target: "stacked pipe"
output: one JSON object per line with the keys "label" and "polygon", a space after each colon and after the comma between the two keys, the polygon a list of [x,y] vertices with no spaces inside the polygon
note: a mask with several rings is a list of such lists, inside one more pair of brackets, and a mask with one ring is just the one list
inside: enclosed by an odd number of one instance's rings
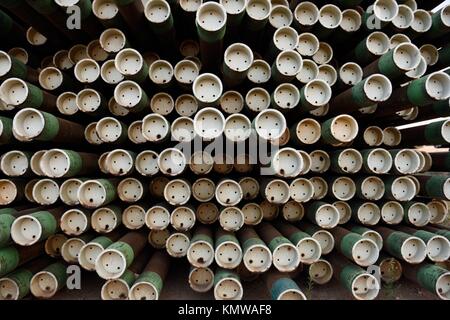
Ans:
{"label": "stacked pipe", "polygon": [[[181,273],[193,292],[208,292],[210,299],[239,300],[248,297],[246,281],[262,276],[266,299],[306,299],[305,277],[319,286],[335,280],[351,299],[370,300],[378,297],[382,283],[409,281],[441,299],[450,299],[449,271],[443,267],[450,257],[449,207],[450,195],[450,119],[450,113],[449,4],[430,12],[439,1],[410,6],[409,2],[392,0],[319,2],[262,0],[206,2],[151,0],[144,4],[139,0],[52,1],[1,1],[0,104],[0,299],[58,298],[67,282],[66,266],[76,263],[105,281],[98,294],[105,300],[165,299],[167,287]],[[77,4],[81,10],[81,30],[67,30],[65,8]],[[381,269],[379,278],[370,273],[373,265]],[[425,151],[421,146],[441,148],[435,152]]]}

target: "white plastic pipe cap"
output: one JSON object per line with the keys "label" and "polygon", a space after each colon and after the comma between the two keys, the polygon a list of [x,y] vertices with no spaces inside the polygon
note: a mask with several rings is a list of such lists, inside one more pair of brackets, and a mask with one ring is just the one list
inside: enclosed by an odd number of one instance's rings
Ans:
{"label": "white plastic pipe cap", "polygon": [[197,112],[198,108],[198,104],[194,96],[189,94],[185,94],[178,96],[178,97],[175,102],[175,109],[179,116],[185,116],[189,117],[193,115]]}
{"label": "white plastic pipe cap", "polygon": [[[429,96],[438,101],[445,100],[450,97],[450,76],[443,72],[435,72],[428,77],[425,84],[426,90]],[[448,138],[448,134],[443,137],[449,141],[450,141]]]}
{"label": "white plastic pipe cap", "polygon": [[373,10],[376,17],[383,22],[389,22],[391,21],[398,15],[399,9],[397,2],[394,0],[376,0],[374,4],[373,5]]}
{"label": "white plastic pipe cap", "polygon": [[86,48],[88,57],[98,62],[102,62],[108,59],[109,54],[102,48],[100,43],[99,40],[93,40],[88,44],[87,49]]}
{"label": "white plastic pipe cap", "polygon": [[386,146],[390,146],[391,147],[399,145],[401,142],[402,137],[401,133],[397,128],[393,127],[387,127],[383,129],[383,142]]}
{"label": "white plastic pipe cap", "polygon": [[255,117],[254,122],[254,126],[259,137],[265,140],[269,140],[270,141],[279,139],[283,134],[287,127],[285,118],[282,113],[276,110],[271,109],[267,109],[262,111]]}
{"label": "white plastic pipe cap", "polygon": [[248,139],[252,133],[250,120],[243,114],[233,114],[228,117],[225,122],[224,133],[226,138],[234,142],[242,142]]}
{"label": "white plastic pipe cap", "polygon": [[219,137],[224,132],[225,126],[225,119],[222,113],[218,109],[209,107],[200,110],[196,115],[194,119],[194,129],[196,134],[200,137],[207,140],[211,140]]}
{"label": "white plastic pipe cap", "polygon": [[220,214],[219,210],[215,204],[211,202],[207,202],[209,203],[201,203],[197,208],[196,213],[196,217],[201,223],[206,224],[211,224],[218,220]]}
{"label": "white plastic pipe cap", "polygon": [[407,214],[408,221],[417,227],[422,227],[426,225],[430,222],[431,215],[429,210],[426,204],[420,202],[416,202],[410,206],[405,214],[406,216]]}
{"label": "white plastic pipe cap", "polygon": [[172,176],[180,175],[184,170],[186,166],[186,159],[184,155],[180,150],[174,148],[170,148],[162,151],[159,156],[158,161],[158,165],[162,173]]}
{"label": "white plastic pipe cap", "polygon": [[372,54],[376,56],[380,56],[384,54],[389,50],[390,46],[390,40],[388,36],[384,33],[379,31],[375,31],[370,34],[366,39],[366,43],[365,44],[368,51]]}
{"label": "white plastic pipe cap", "polygon": [[55,258],[59,258],[61,255],[61,251],[62,245],[66,242],[68,238],[63,234],[59,233],[57,234],[51,235],[45,242],[44,246],[45,252],[45,253],[51,257]]}
{"label": "white plastic pipe cap", "polygon": [[100,76],[100,66],[95,60],[86,58],[88,59],[79,60],[81,61],[77,62],[74,69],[74,73],[77,80],[82,83],[87,84],[95,82]]}
{"label": "white plastic pipe cap", "polygon": [[330,168],[331,162],[330,158],[327,152],[326,152],[322,150],[315,150],[310,153],[311,163],[311,171],[317,173],[321,173],[326,172]]}
{"label": "white plastic pipe cap", "polygon": [[67,70],[71,69],[74,65],[74,63],[70,60],[69,55],[69,51],[67,50],[61,50],[57,52],[56,52],[53,57],[53,63],[58,69],[63,70]]}
{"label": "white plastic pipe cap", "polygon": [[215,284],[214,291],[214,298],[217,300],[241,300],[243,296],[243,289],[242,285],[239,280],[229,277],[231,278],[224,278],[220,280]]}
{"label": "white plastic pipe cap", "polygon": [[63,81],[63,76],[62,72],[58,69],[54,67],[48,67],[43,69],[42,69],[40,73],[39,74],[39,82],[40,86],[46,90],[50,90],[48,91],[54,90],[58,88],[62,85]]}
{"label": "white plastic pipe cap", "polygon": [[76,114],[79,110],[76,101],[77,96],[75,93],[71,92],[63,92],[63,93],[59,95],[57,99],[56,104],[57,107],[59,112],[65,115],[69,115],[70,116]]}
{"label": "white plastic pipe cap", "polygon": [[265,61],[260,59],[257,59],[253,61],[253,62],[247,73],[247,78],[252,82],[257,84],[261,83],[265,83],[270,80],[271,74],[271,69],[269,64]]}
{"label": "white plastic pipe cap", "polygon": [[430,223],[435,224],[439,224],[444,222],[447,214],[447,207],[445,203],[445,202],[438,200],[431,200],[427,205],[428,208],[430,212],[431,217],[430,218]]}
{"label": "white plastic pipe cap", "polygon": [[189,207],[183,206],[179,206],[174,209],[171,214],[170,221],[171,224],[174,229],[178,231],[187,231],[193,228],[195,224],[196,220],[195,212]]}
{"label": "white plastic pipe cap", "polygon": [[225,241],[216,246],[215,255],[215,260],[218,265],[223,268],[229,269],[233,269],[237,267],[241,263],[242,257],[242,250],[239,244],[232,241]]}
{"label": "white plastic pipe cap", "polygon": [[301,71],[297,74],[296,79],[301,83],[305,84],[317,78],[319,71],[317,64],[313,61],[308,59],[304,59]]}
{"label": "white plastic pipe cap", "polygon": [[378,295],[380,286],[376,277],[368,273],[363,273],[357,276],[356,276],[352,283],[351,291],[354,298],[358,300],[371,300],[375,299]]}
{"label": "white plastic pipe cap", "polygon": [[256,203],[247,203],[241,209],[244,216],[244,223],[247,225],[256,225],[260,223],[262,221],[263,217],[263,213],[261,207]]}
{"label": "white plastic pipe cap", "polygon": [[287,203],[290,197],[290,190],[289,185],[285,181],[278,179],[274,179],[269,182],[269,184],[268,182],[264,190],[264,195],[267,200],[271,203],[276,204],[282,204]]}
{"label": "white plastic pipe cap", "polygon": [[263,21],[268,19],[270,15],[270,13],[272,6],[270,1],[268,0],[249,0],[247,3],[246,8],[246,12],[249,17],[254,20],[259,21]]}
{"label": "white plastic pipe cap", "polygon": [[357,213],[356,213],[359,220],[362,224],[371,226],[375,225],[380,221],[381,217],[381,211],[379,207],[379,206],[374,203],[370,202],[364,202],[358,209]]}
{"label": "white plastic pipe cap", "polygon": [[271,102],[271,98],[269,93],[268,93],[266,89],[259,87],[254,87],[247,92],[245,99],[246,106],[252,111],[255,112],[259,112],[265,110],[269,108]]}
{"label": "white plastic pipe cap", "polygon": [[189,85],[192,84],[197,77],[199,73],[199,69],[197,65],[197,64],[190,60],[185,59],[180,61],[175,65],[174,72],[175,79],[181,84],[185,85]]}
{"label": "white plastic pipe cap", "polygon": [[173,77],[174,73],[173,66],[168,61],[164,60],[157,60],[151,64],[149,68],[149,76],[152,82],[156,84],[161,85],[169,84],[171,81]]}
{"label": "white plastic pipe cap", "polygon": [[207,202],[213,199],[215,195],[215,188],[216,190],[215,184],[211,179],[205,178],[199,178],[193,183],[192,188],[192,196],[197,200],[201,202]]}
{"label": "white plastic pipe cap", "polygon": [[290,195],[293,200],[301,203],[305,203],[311,200],[314,194],[314,185],[308,179],[302,178],[298,178],[294,180],[293,180],[290,185]]}
{"label": "white plastic pipe cap", "polygon": [[215,196],[218,203],[224,206],[233,206],[238,204],[242,200],[243,196],[242,188],[239,183],[233,180],[226,179],[217,184],[215,192]]}
{"label": "white plastic pipe cap", "polygon": [[135,156],[134,154],[122,149],[116,149],[110,152],[109,152],[105,159],[105,163],[109,173],[113,175],[123,176],[131,172],[134,168]]}
{"label": "white plastic pipe cap", "polygon": [[214,32],[219,30],[225,27],[227,20],[227,13],[224,6],[218,3],[214,2],[208,2],[200,5],[200,6],[196,12],[196,24],[201,28],[205,30],[210,32]]}
{"label": "white plastic pipe cap", "polygon": [[312,59],[318,64],[320,65],[329,63],[332,60],[333,56],[333,50],[331,46],[328,43],[324,42],[319,42],[319,47],[315,54],[312,55]]}
{"label": "white plastic pipe cap", "polygon": [[320,8],[319,13],[318,22],[324,27],[328,29],[335,29],[341,24],[342,20],[342,12],[337,6],[330,4],[326,4]]}
{"label": "white plastic pipe cap", "polygon": [[420,263],[424,261],[426,257],[426,246],[425,242],[421,239],[412,235],[411,237],[405,240],[401,246],[401,254],[403,258],[406,262],[416,264]]}
{"label": "white plastic pipe cap", "polygon": [[172,124],[170,129],[173,141],[184,142],[188,142],[193,140],[195,136],[194,127],[194,123],[192,119],[188,117],[178,117]]}
{"label": "white plastic pipe cap", "polygon": [[361,192],[366,199],[374,201],[379,200],[383,197],[385,191],[385,187],[384,183],[382,179],[376,176],[370,176],[365,178],[361,184]]}
{"label": "white plastic pipe cap", "polygon": [[318,284],[322,285],[327,283],[332,279],[333,273],[333,269],[332,265],[326,260],[324,259],[320,259],[314,262],[309,266],[308,273],[311,278],[312,281]]}
{"label": "white plastic pipe cap", "polygon": [[119,72],[115,65],[115,60],[112,59],[104,62],[101,67],[100,75],[105,82],[109,84],[117,84],[121,82],[124,78],[123,74]]}
{"label": "white plastic pipe cap", "polygon": [[33,199],[39,204],[44,205],[49,205],[53,204],[58,201],[59,197],[59,186],[57,182],[53,180],[49,179],[42,179],[37,182],[33,187],[32,192]]}
{"label": "white plastic pipe cap", "polygon": [[272,254],[273,256],[273,264],[278,271],[283,272],[289,272],[293,271],[299,266],[300,260],[299,253],[297,249],[293,244],[289,243],[283,243],[278,246],[274,249]]}
{"label": "white plastic pipe cap", "polygon": [[154,142],[159,142],[165,139],[169,135],[170,129],[170,125],[165,117],[156,113],[145,116],[142,122],[142,134],[147,141]]}
{"label": "white plastic pipe cap", "polygon": [[114,230],[121,222],[121,217],[118,217],[115,211],[111,208],[107,207],[103,207],[98,209],[94,211],[91,217],[91,225],[94,230],[99,233],[108,233]]}
{"label": "white plastic pipe cap", "polygon": [[200,103],[205,104],[212,104],[218,101],[221,96],[223,91],[223,87],[222,82],[219,77],[211,73],[203,73],[196,78],[193,84],[193,93],[196,98]]}
{"label": "white plastic pipe cap", "polygon": [[280,74],[284,76],[291,77],[295,77],[299,73],[302,68],[303,62],[301,55],[297,51],[291,50],[286,50],[279,53],[276,58],[275,64]]}
{"label": "white plastic pipe cap", "polygon": [[147,210],[145,214],[145,223],[147,227],[151,230],[162,230],[166,229],[170,222],[170,213],[168,209],[163,206],[157,205],[156,205]]}
{"label": "white plastic pipe cap", "polygon": [[351,149],[346,149],[342,151],[339,155],[338,160],[338,165],[341,170],[347,173],[356,173],[360,171],[362,167],[363,163],[363,159],[361,154],[358,150],[350,148]]}
{"label": "white plastic pipe cap", "polygon": [[125,35],[121,30],[114,28],[110,28],[102,32],[99,39],[101,46],[106,52],[111,53],[116,53],[123,49],[126,45],[127,44],[127,40]]}
{"label": "white plastic pipe cap", "polygon": [[166,184],[164,191],[164,197],[167,202],[173,205],[183,205],[188,202],[190,198],[192,193],[190,184],[187,181],[179,179],[175,179]]}
{"label": "white plastic pipe cap", "polygon": [[206,292],[210,290],[214,285],[214,275],[213,271],[209,268],[194,268],[196,267],[192,268],[189,274],[189,284],[192,290],[196,292]]}
{"label": "white plastic pipe cap", "polygon": [[61,248],[61,255],[64,260],[68,263],[78,263],[78,260],[79,252],[84,245],[85,245],[85,243],[82,239],[76,238],[70,238],[65,242]]}
{"label": "white plastic pipe cap", "polygon": [[144,194],[144,187],[142,183],[137,179],[133,178],[125,178],[118,184],[117,188],[117,192],[119,197],[122,201],[130,203],[139,201],[143,196]]}
{"label": "white plastic pipe cap", "polygon": [[357,121],[351,116],[347,115],[340,115],[335,117],[331,125],[331,134],[339,141],[344,143],[353,141],[356,137],[358,133],[359,129]]}
{"label": "white plastic pipe cap", "polygon": [[16,186],[13,181],[12,181],[8,179],[0,179],[0,191],[1,189],[0,198],[0,204],[3,205],[7,205],[12,203],[16,198],[19,193]]}
{"label": "white plastic pipe cap", "polygon": [[106,301],[111,300],[127,300],[129,295],[129,285],[122,279],[113,279],[111,280],[107,280],[103,285],[101,289],[101,299]]}
{"label": "white plastic pipe cap", "polygon": [[362,22],[362,19],[361,14],[357,11],[353,9],[347,9],[342,11],[342,19],[340,24],[340,28],[347,32],[354,32],[359,30],[361,26]]}
{"label": "white plastic pipe cap", "polygon": [[284,5],[278,4],[274,4],[272,0],[272,7],[269,18],[269,23],[276,29],[280,29],[278,28],[290,26],[293,21],[293,14],[289,7]]}
{"label": "white plastic pipe cap", "polygon": [[290,27],[282,27],[278,29],[277,29],[274,34],[272,39],[273,43],[278,50],[282,51],[289,50],[293,50],[297,48],[299,44],[299,36],[297,32],[294,28]]}
{"label": "white plastic pipe cap", "polygon": [[38,298],[48,299],[54,296],[58,290],[61,284],[59,284],[57,278],[51,272],[45,271],[40,271],[33,276],[30,282],[30,291],[32,295]]}
{"label": "white plastic pipe cap", "polygon": [[317,209],[315,216],[315,218],[316,224],[325,229],[331,229],[337,226],[339,222],[340,215],[337,209],[333,205],[329,204],[324,204]]}
{"label": "white plastic pipe cap", "polygon": [[132,108],[136,106],[141,100],[145,94],[140,86],[136,83],[132,81],[121,81],[115,88],[114,93],[114,97],[117,103],[127,108]]}
{"label": "white plastic pipe cap", "polygon": [[175,103],[172,97],[168,94],[164,92],[160,92],[153,95],[153,96],[150,102],[150,107],[153,112],[164,116],[169,115],[173,110],[175,106]]}
{"label": "white plastic pipe cap", "polygon": [[38,242],[42,234],[42,226],[38,220],[34,217],[30,215],[23,215],[14,220],[13,224],[11,226],[11,237],[14,242],[15,243],[21,246],[30,246]]}
{"label": "white plastic pipe cap", "polygon": [[250,68],[252,64],[254,59],[252,50],[248,46],[243,43],[234,43],[228,47],[225,51],[224,56],[224,62],[227,67],[231,70],[240,73],[245,73]]}
{"label": "white plastic pipe cap", "polygon": [[129,125],[127,135],[128,135],[128,139],[131,141],[135,144],[142,144],[146,142],[147,141],[142,133],[142,121],[137,120],[133,122]]}
{"label": "white plastic pipe cap", "polygon": [[189,237],[185,234],[178,232],[177,232],[170,235],[166,242],[166,249],[169,255],[175,258],[178,258],[185,257],[187,253],[190,244],[190,240]]}
{"label": "white plastic pipe cap", "polygon": [[319,18],[319,10],[317,6],[313,3],[308,1],[303,1],[298,4],[294,10],[294,15],[295,19],[300,25],[301,26],[307,27],[312,26],[318,22]]}
{"label": "white plastic pipe cap", "polygon": [[336,82],[338,78],[338,73],[336,69],[332,66],[328,64],[322,64],[318,66],[318,72],[316,81],[317,80],[321,80],[326,82],[329,86],[333,86]]}
{"label": "white plastic pipe cap", "polygon": [[293,200],[291,200],[282,206],[282,215],[285,220],[292,222],[299,221],[303,219],[304,213],[304,208],[302,204],[297,202]]}
{"label": "white plastic pipe cap", "polygon": [[414,17],[411,25],[411,29],[418,33],[422,33],[426,32],[431,29],[432,23],[432,18],[430,13],[429,12],[422,9],[419,9],[414,11],[413,15]]}
{"label": "white plastic pipe cap", "polygon": [[89,216],[83,211],[79,209],[68,209],[62,216],[60,221],[60,225],[61,229],[65,234],[75,236],[83,234],[90,226]]}
{"label": "white plastic pipe cap", "polygon": [[402,30],[406,29],[410,27],[412,23],[414,18],[413,11],[411,8],[404,4],[402,4],[398,6],[398,12],[397,14],[392,21],[392,24],[397,28],[401,30]]}
{"label": "white plastic pipe cap", "polygon": [[275,153],[272,159],[272,168],[277,175],[288,178],[292,178],[298,176],[304,168],[303,160],[299,153],[295,149],[291,148],[282,148]]}
{"label": "white plastic pipe cap", "polygon": [[186,39],[181,42],[179,49],[180,52],[183,57],[195,57],[199,55],[200,49],[199,43],[197,41],[189,39]]}
{"label": "white plastic pipe cap", "polygon": [[338,210],[339,214],[339,225],[344,224],[350,221],[352,214],[352,210],[349,204],[345,201],[337,201],[333,203],[333,206]]}
{"label": "white plastic pipe cap", "polygon": [[351,178],[345,177],[339,177],[333,181],[331,188],[334,197],[339,200],[343,201],[347,201],[353,198],[356,192],[356,186],[354,182]]}
{"label": "white plastic pipe cap", "polygon": [[5,80],[4,80],[0,86],[0,95],[3,101],[8,105],[14,106],[18,106],[25,102],[29,94],[29,90],[26,82],[18,78],[10,78]]}
{"label": "white plastic pipe cap", "polygon": [[243,177],[239,182],[243,192],[243,198],[246,200],[251,200],[255,198],[256,198],[259,193],[259,185],[258,181],[254,178],[250,177]]}
{"label": "white plastic pipe cap", "polygon": [[198,151],[193,153],[191,157],[189,162],[189,166],[192,172],[198,175],[202,175],[207,174],[213,169],[214,164],[214,160],[212,156],[207,152],[202,151]]}
{"label": "white plastic pipe cap", "polygon": [[26,173],[30,166],[30,161],[28,157],[24,152],[17,150],[13,150],[7,152],[3,154],[0,160],[0,168],[2,173],[10,177],[14,177],[21,176]]}
{"label": "white plastic pipe cap", "polygon": [[283,111],[287,111],[294,108],[299,104],[300,100],[300,92],[298,88],[294,85],[289,83],[283,83],[276,88],[273,93],[273,100],[278,108]]}
{"label": "white plastic pipe cap", "polygon": [[119,12],[118,6],[117,6],[113,0],[94,0],[92,4],[92,10],[94,14],[98,19],[103,20],[110,20],[116,17],[116,16]]}
{"label": "white plastic pipe cap", "polygon": [[363,76],[363,72],[361,67],[356,63],[352,62],[348,62],[344,64],[339,68],[339,77],[341,81],[345,84],[350,85],[354,85],[362,80]]}
{"label": "white plastic pipe cap", "polygon": [[244,100],[243,96],[237,91],[232,90],[228,91],[227,91],[221,96],[220,101],[220,106],[221,108],[225,113],[232,114],[240,113],[242,110],[244,106]]}

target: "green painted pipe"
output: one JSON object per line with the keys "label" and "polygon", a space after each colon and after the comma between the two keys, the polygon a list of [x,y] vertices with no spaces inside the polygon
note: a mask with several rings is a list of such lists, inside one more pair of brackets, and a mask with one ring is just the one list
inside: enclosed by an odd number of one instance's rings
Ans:
{"label": "green painted pipe", "polygon": [[270,295],[272,300],[282,300],[287,299],[291,300],[293,298],[297,300],[306,300],[306,297],[301,290],[295,281],[288,277],[280,277],[271,283],[269,289]]}
{"label": "green painted pipe", "polygon": [[446,176],[436,175],[427,176],[421,175],[417,175],[416,178],[418,179],[421,186],[420,189],[419,194],[426,197],[430,197],[434,198],[450,200],[450,177]]}
{"label": "green painted pipe", "polygon": [[11,227],[11,236],[14,242],[24,246],[29,246],[46,239],[60,230],[60,219],[65,210],[64,206],[58,208],[45,210],[34,212],[30,214],[23,215],[15,219]]}
{"label": "green painted pipe", "polygon": [[80,250],[79,257],[79,262],[81,266],[85,269],[89,271],[95,271],[95,261],[98,256],[101,252],[112,244],[120,238],[123,233],[123,230],[115,230],[112,232],[95,238],[89,242]]}
{"label": "green painted pipe", "polygon": [[[261,273],[267,271],[270,267],[272,263],[272,256],[271,252],[262,239],[258,235],[254,229],[248,226],[243,226],[237,233],[239,240],[242,245],[243,259],[244,264],[247,269],[253,273]],[[262,255],[255,255],[254,252],[260,252]],[[260,261],[255,259],[260,256]]]}
{"label": "green painted pipe", "polygon": [[392,92],[392,85],[389,79],[385,76],[381,74],[372,74],[345,91],[339,94],[330,100],[329,107],[332,113],[349,113],[357,111],[359,109],[371,106],[380,103],[389,99]]}
{"label": "green painted pipe", "polygon": [[214,296],[216,300],[241,300],[243,295],[243,288],[239,276],[236,272],[220,268],[215,272],[214,281]]}
{"label": "green painted pipe", "polygon": [[412,43],[401,43],[393,49],[384,54],[378,59],[367,66],[363,70],[363,76],[366,77],[372,74],[377,73],[383,74],[391,80],[395,80],[404,76],[407,72],[412,70],[419,65],[421,58],[420,50]]}
{"label": "green painted pipe", "polygon": [[[358,133],[359,129],[357,121],[351,116],[345,114],[341,114],[341,115],[331,118],[321,124],[321,134],[323,141],[328,144],[335,145],[349,142],[353,141],[356,137]],[[342,127],[343,123],[345,127],[344,131]]]}
{"label": "green painted pipe", "polygon": [[450,121],[446,120],[435,122],[428,124],[405,129],[401,131],[402,137],[402,141],[403,145],[446,145],[450,143],[450,135],[448,135],[446,130],[450,125]]}
{"label": "green painted pipe", "polygon": [[6,117],[0,116],[0,145],[4,144],[8,144],[14,140],[13,135],[13,131],[12,127],[13,121],[12,119]]}
{"label": "green painted pipe", "polygon": [[[30,108],[26,108],[19,111],[15,116],[13,120],[13,132],[17,136],[25,141],[52,141],[53,143],[62,142],[66,143],[69,141],[84,141],[84,128],[82,125],[60,118],[58,118],[49,113]],[[32,128],[26,126],[26,122],[36,116],[39,119],[39,123]]]}
{"label": "green painted pipe", "polygon": [[139,274],[141,274],[144,268],[148,262],[151,254],[151,250],[144,250],[133,262],[120,278],[106,281],[101,290],[101,296],[102,300],[124,300],[128,299],[129,295],[129,291],[132,286],[136,280]]}
{"label": "green painted pipe", "polygon": [[394,230],[384,227],[378,226],[373,229],[378,232],[383,238],[384,243],[383,248],[386,251],[391,255],[406,262],[416,264],[421,263],[426,257],[426,245],[421,239],[403,232]]}
{"label": "green painted pipe", "polygon": [[[34,275],[30,282],[30,288],[31,292],[35,297],[40,298],[50,298],[54,296],[58,291],[65,287],[68,278],[67,269],[67,265],[61,262],[57,262],[49,265],[41,271]],[[43,278],[47,287],[42,288],[40,283]]]}
{"label": "green painted pipe", "polygon": [[429,226],[425,226],[424,228],[430,232],[434,233],[435,234],[443,236],[449,240],[450,242],[450,230],[444,229],[440,229],[435,227]]}
{"label": "green painted pipe", "polygon": [[[108,246],[96,259],[95,266],[96,271],[99,276],[104,279],[117,279],[128,269],[135,259],[144,249],[147,243],[146,238],[146,234],[143,232],[132,231],[124,235],[117,241]],[[109,261],[113,255],[117,259],[113,262]],[[112,263],[115,268],[110,267]]]}
{"label": "green painted pipe", "polygon": [[0,51],[0,56],[2,59],[2,66],[2,70],[0,74],[0,79],[4,80],[10,78],[17,78],[22,79],[28,82],[38,83],[39,73],[25,64],[23,62],[3,51]]}
{"label": "green painted pipe", "polygon": [[[428,207],[424,203],[416,201],[408,201],[402,203],[404,211],[404,219],[403,219],[406,224],[418,227],[421,227],[429,223],[430,219],[430,215]],[[416,206],[416,210],[420,213],[420,216],[417,216],[414,211],[411,210]]]}
{"label": "green painted pipe", "polygon": [[357,264],[366,267],[375,263],[378,259],[379,254],[378,247],[375,242],[359,234],[338,226],[330,231],[335,239],[338,251],[343,254],[343,255]]}
{"label": "green painted pipe", "polygon": [[[214,2],[204,3],[198,8],[195,22],[197,29],[197,33],[200,40],[204,42],[211,43],[215,43],[220,41],[224,38],[226,31],[226,27],[227,15],[225,10],[222,5]],[[202,20],[202,15],[208,14],[208,10],[215,10],[217,14],[221,13],[220,21],[216,21],[220,24],[219,28],[216,28],[208,30],[207,22],[205,23],[206,20]]]}
{"label": "green painted pipe", "polygon": [[237,267],[240,263],[242,259],[242,250],[239,242],[237,238],[233,232],[226,231],[221,228],[216,231],[214,245],[215,243],[215,260],[218,265],[222,268],[227,269],[233,269]]}
{"label": "green painted pipe", "polygon": [[[194,232],[191,241],[187,254],[188,260],[190,264],[196,267],[208,267],[213,262],[214,258],[214,243],[212,231],[204,225],[199,225]],[[196,248],[202,249],[206,249],[207,253],[206,255],[196,253]]]}
{"label": "green painted pipe", "polygon": [[424,37],[428,39],[435,39],[445,35],[449,33],[450,31],[450,26],[448,18],[449,6],[448,4],[442,8],[438,11],[433,14],[432,17],[432,25],[430,29],[424,34]]}
{"label": "green painted pipe", "polygon": [[[361,66],[365,66],[376,60],[379,56],[387,51],[389,44],[389,39],[385,33],[378,31],[376,31],[371,33],[365,38],[357,44],[352,55],[353,59]],[[382,45],[376,47],[375,49],[371,47],[373,40],[378,40],[376,41]],[[381,50],[379,49],[384,49],[380,53],[374,50]]]}
{"label": "green painted pipe", "polygon": [[[118,183],[118,179],[98,179],[94,180],[88,180],[82,183],[78,190],[78,197],[82,205],[88,208],[97,208],[109,204],[117,198],[117,194],[116,187]],[[90,193],[88,189],[92,187],[92,188],[96,187],[103,192],[103,196],[97,193]]]}
{"label": "green painted pipe", "polygon": [[257,227],[258,234],[260,235],[261,239],[265,242],[272,253],[274,266],[281,272],[290,272],[295,270],[298,266],[300,262],[299,255],[298,251],[294,244],[281,234],[275,227],[270,224],[266,222],[261,222]]}
{"label": "green painted pipe", "polygon": [[426,106],[449,98],[450,92],[450,76],[443,72],[435,72],[412,81],[407,85],[394,90],[389,99],[386,101],[378,103],[377,114],[389,114],[409,108],[413,106],[420,107]]}
{"label": "green painted pipe", "polygon": [[[55,110],[57,97],[40,89],[40,88],[32,84],[18,78],[9,78],[2,83],[0,90],[3,95],[5,102],[17,108],[34,108],[42,110],[51,111]],[[15,90],[14,94],[10,93]]]}
{"label": "green painted pipe", "polygon": [[40,242],[33,245],[25,247],[21,246],[11,246],[0,249],[0,262],[1,260],[0,269],[0,277],[11,272],[20,266],[38,257],[44,253],[44,243]]}
{"label": "green painted pipe", "polygon": [[411,280],[432,293],[436,294],[440,298],[444,300],[450,300],[450,294],[448,290],[448,283],[450,280],[450,272],[445,269],[435,265],[427,263],[417,265],[403,264],[403,273],[407,279]]}
{"label": "green painted pipe", "polygon": [[[114,97],[117,103],[122,106],[130,109],[134,112],[139,112],[148,109],[150,101],[147,95],[144,90],[140,86],[140,85],[133,81],[128,80],[124,81],[117,85],[114,91]],[[137,103],[133,100],[122,99],[122,95],[127,91],[131,89],[129,88],[136,89],[139,93],[139,99]]]}
{"label": "green painted pipe", "polygon": [[166,252],[160,251],[156,251],[150,259],[142,272],[135,282],[130,290],[130,300],[158,300],[160,297],[166,277],[168,273],[170,265],[170,257]]}
{"label": "green painted pipe", "polygon": [[372,300],[376,298],[380,289],[380,285],[375,277],[367,272],[366,270],[352,263],[343,256],[336,253],[329,256],[329,261],[333,267],[333,276],[339,280],[343,287],[351,293],[356,300]]}
{"label": "green painted pipe", "polygon": [[0,291],[2,291],[1,287],[6,288],[7,292],[0,292],[1,299],[8,300],[19,300],[27,296],[30,292],[30,282],[32,278],[36,273],[40,271],[51,263],[51,258],[45,256],[43,257],[37,258],[2,278],[0,280]]}

